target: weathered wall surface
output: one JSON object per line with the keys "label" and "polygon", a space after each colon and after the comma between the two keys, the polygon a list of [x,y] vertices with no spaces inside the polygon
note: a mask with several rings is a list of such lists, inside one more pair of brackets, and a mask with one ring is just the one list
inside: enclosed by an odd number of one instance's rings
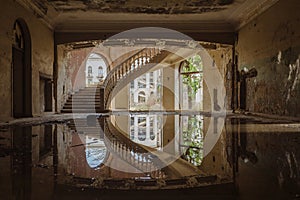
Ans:
{"label": "weathered wall surface", "polygon": [[240,70],[244,68],[250,69],[254,67],[258,72],[257,77],[251,78],[247,81],[247,110],[254,112],[293,116],[300,116],[300,106],[299,102],[300,96],[300,14],[299,16],[300,5],[298,0],[282,0],[248,24],[239,31],[238,42],[236,48],[239,60],[238,65]]}
{"label": "weathered wall surface", "polygon": [[[214,49],[207,49],[208,52],[214,62],[214,65],[217,66],[220,74],[223,79],[223,83],[226,91],[225,108],[228,110],[232,109],[231,108],[231,86],[232,88],[231,82],[231,78],[232,58],[232,46],[228,45],[222,45],[216,44],[216,48]],[[211,102],[213,98],[211,95],[214,95],[208,93],[207,86],[205,85],[206,89],[204,91],[204,99],[205,103],[208,108],[211,108]]]}
{"label": "weathered wall surface", "polygon": [[31,35],[32,49],[32,109],[33,115],[40,115],[40,104],[38,96],[39,96],[39,72],[52,76],[53,58],[53,36],[52,31],[31,13],[22,7],[14,1],[2,1],[0,8],[0,18],[1,22],[0,37],[0,100],[0,121],[4,121],[9,120],[12,116],[12,80],[11,82],[12,74],[12,55],[13,33],[14,24],[17,18],[23,18],[27,24]]}
{"label": "weathered wall surface", "polygon": [[102,58],[103,57],[109,69],[113,69],[113,68],[121,63],[129,57],[134,54],[142,48],[134,47],[107,47],[103,46],[79,49],[68,49],[67,45],[58,45],[58,55],[57,82],[57,111],[59,112],[62,108],[68,97],[80,89],[85,87],[86,83],[85,76],[86,62],[90,54],[93,53],[99,54]]}

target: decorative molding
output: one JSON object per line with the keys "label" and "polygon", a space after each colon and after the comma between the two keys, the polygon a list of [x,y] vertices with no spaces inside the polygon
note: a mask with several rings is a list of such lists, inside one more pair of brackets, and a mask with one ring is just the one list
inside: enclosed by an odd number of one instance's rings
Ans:
{"label": "decorative molding", "polygon": [[[23,7],[29,11],[43,22],[46,26],[52,30],[54,30],[53,20],[52,20],[47,16],[48,10],[48,9],[44,7],[42,8],[39,6],[32,0],[16,0],[16,2],[20,4]],[[39,0],[38,4],[40,5],[44,3],[46,3],[48,3],[43,0],[42,1],[41,3]],[[48,4],[44,4],[46,5]]]}

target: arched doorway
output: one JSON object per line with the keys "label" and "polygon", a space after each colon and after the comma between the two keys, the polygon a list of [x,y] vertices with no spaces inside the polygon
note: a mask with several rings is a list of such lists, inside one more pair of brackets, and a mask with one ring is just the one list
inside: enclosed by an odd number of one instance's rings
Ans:
{"label": "arched doorway", "polygon": [[31,38],[30,33],[28,27],[26,23],[23,19],[20,18],[16,20],[13,28],[14,42],[12,48],[12,99],[13,104],[12,109],[13,117],[17,118],[24,117],[32,117],[32,80],[31,57]]}
{"label": "arched doorway", "polygon": [[101,84],[103,84],[107,74],[107,66],[105,61],[103,57],[98,54],[94,53],[91,53],[88,58],[86,62],[86,68],[85,72],[86,72],[85,76],[86,80],[86,86],[91,86]]}

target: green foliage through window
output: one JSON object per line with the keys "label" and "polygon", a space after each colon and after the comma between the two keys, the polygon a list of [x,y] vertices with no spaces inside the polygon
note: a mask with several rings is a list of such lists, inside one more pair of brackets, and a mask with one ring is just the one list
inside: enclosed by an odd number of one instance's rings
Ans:
{"label": "green foliage through window", "polygon": [[[188,96],[191,98],[194,98],[196,94],[201,87],[202,78],[202,74],[203,66],[201,58],[199,55],[196,55],[186,60],[181,69],[181,72],[183,72],[183,83],[189,86]],[[186,74],[190,72],[192,73],[188,74]]]}
{"label": "green foliage through window", "polygon": [[184,154],[185,159],[197,166],[201,164],[203,157],[203,132],[202,128],[203,122],[201,117],[199,116],[188,116],[187,122],[188,123],[183,125],[182,130],[183,137],[183,141],[182,145],[187,148]]}

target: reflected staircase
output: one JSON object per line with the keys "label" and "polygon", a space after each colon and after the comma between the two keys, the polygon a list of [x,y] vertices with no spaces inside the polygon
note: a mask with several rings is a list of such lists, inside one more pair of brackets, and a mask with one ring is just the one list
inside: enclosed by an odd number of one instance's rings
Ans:
{"label": "reflected staircase", "polygon": [[[164,158],[154,153],[153,154],[153,149],[150,150],[146,147],[132,141],[116,127],[111,123],[109,118],[103,117],[97,118],[99,119],[93,118],[97,121],[91,123],[86,119],[75,119],[68,123],[68,127],[77,133],[86,135],[103,140],[109,152],[115,157],[125,162],[150,178],[151,179],[108,179],[104,179],[101,183],[93,184],[94,179],[90,181],[92,187],[111,189],[145,189],[150,190],[165,189],[194,188],[212,185],[225,187],[229,186],[232,191],[228,191],[231,195],[233,190],[231,182],[219,179],[216,175],[208,175],[202,172],[191,164],[179,158],[174,162],[166,166],[163,160]],[[81,178],[86,182],[85,178]]]}
{"label": "reflected staircase", "polygon": [[[109,118],[102,117],[98,118],[94,118],[95,122],[90,125],[87,119],[79,119],[79,121],[70,123],[69,127],[73,130],[79,133],[97,136],[104,141],[108,151],[138,170],[150,176],[150,180],[134,180],[129,179],[120,181],[116,185],[116,180],[104,180],[97,187],[105,188],[150,189],[161,189],[184,188],[198,187],[212,185],[226,185],[229,181],[222,181],[217,176],[205,174],[197,168],[181,158],[177,158],[170,165],[166,164],[164,160],[173,157],[166,152],[160,151],[160,152],[132,141],[127,137],[126,133],[121,132],[117,127],[112,124]],[[87,87],[78,91],[68,99],[62,110],[63,113],[91,113],[100,112],[109,108],[111,101],[116,94],[129,83],[136,78],[156,68],[169,54],[169,52],[156,48],[144,48],[128,58],[123,62],[112,69],[108,74],[102,88],[98,87]]]}

